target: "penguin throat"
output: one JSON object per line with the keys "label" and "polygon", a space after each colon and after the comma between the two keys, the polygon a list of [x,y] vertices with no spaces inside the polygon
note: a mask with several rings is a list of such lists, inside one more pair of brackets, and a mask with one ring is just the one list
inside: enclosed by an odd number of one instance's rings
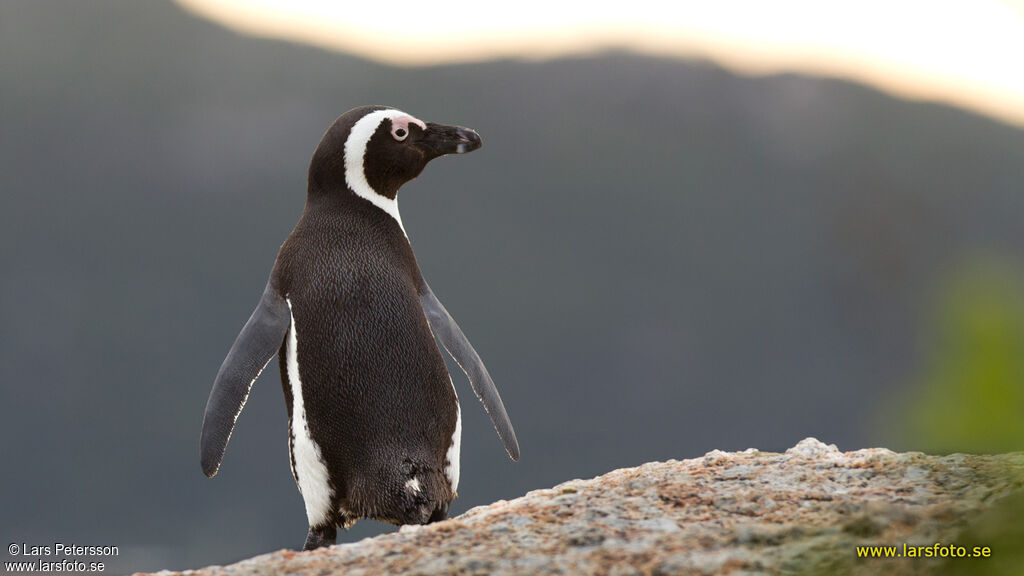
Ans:
{"label": "penguin throat", "polygon": [[350,180],[349,188],[358,196],[370,202],[391,216],[397,223],[404,235],[407,235],[401,217],[398,206],[397,197],[391,198],[378,193],[372,188],[368,186],[364,189],[357,185],[353,185]]}
{"label": "penguin throat", "polygon": [[398,208],[397,197],[397,191],[390,197],[375,190],[368,182],[365,172],[365,158],[369,141],[382,121],[389,118],[408,117],[406,113],[393,109],[384,109],[367,114],[354,124],[344,145],[345,165],[345,178],[348,188],[358,196],[367,200],[391,216],[398,224],[403,233],[407,236]]}

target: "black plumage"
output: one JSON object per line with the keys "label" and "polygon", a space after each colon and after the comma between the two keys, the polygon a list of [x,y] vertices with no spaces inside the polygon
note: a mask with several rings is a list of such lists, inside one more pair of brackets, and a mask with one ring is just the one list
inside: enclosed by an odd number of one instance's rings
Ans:
{"label": "black plumage", "polygon": [[[216,473],[232,429],[254,379],[277,350],[289,421],[293,471],[302,490],[304,478],[294,452],[296,418],[290,373],[299,375],[305,424],[328,474],[329,507],[321,514],[312,514],[306,549],[333,543],[337,529],[365,516],[398,524],[433,522],[445,517],[456,490],[447,471],[458,418],[458,400],[434,336],[435,332],[466,372],[513,459],[519,459],[518,444],[498,393],[476,352],[426,284],[399,220],[377,203],[395,199],[400,186],[418,175],[430,160],[446,153],[469,151],[480,147],[479,137],[469,129],[421,122],[383,107],[362,107],[343,114],[325,134],[311,161],[306,206],[301,218],[280,249],[263,297],[221,367],[207,405],[201,447],[203,470],[209,477]],[[369,191],[350,181],[352,164],[345,156],[350,137],[357,122],[376,117],[360,163]],[[289,344],[294,336],[296,366],[289,366]],[[303,493],[309,514],[311,495]]]}

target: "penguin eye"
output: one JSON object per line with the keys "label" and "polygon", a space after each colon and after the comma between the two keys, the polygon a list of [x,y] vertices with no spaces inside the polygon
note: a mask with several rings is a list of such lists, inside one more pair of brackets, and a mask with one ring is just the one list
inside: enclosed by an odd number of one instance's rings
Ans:
{"label": "penguin eye", "polygon": [[392,130],[392,135],[396,141],[402,141],[408,136],[408,132],[406,128],[398,127]]}

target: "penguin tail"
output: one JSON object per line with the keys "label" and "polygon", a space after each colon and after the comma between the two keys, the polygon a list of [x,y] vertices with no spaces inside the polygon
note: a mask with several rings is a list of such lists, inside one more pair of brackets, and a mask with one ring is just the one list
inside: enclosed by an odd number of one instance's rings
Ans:
{"label": "penguin tail", "polygon": [[405,504],[403,523],[408,524],[427,524],[443,520],[447,518],[450,503],[454,496],[447,479],[441,470],[421,470],[405,483],[405,492],[403,500]]}

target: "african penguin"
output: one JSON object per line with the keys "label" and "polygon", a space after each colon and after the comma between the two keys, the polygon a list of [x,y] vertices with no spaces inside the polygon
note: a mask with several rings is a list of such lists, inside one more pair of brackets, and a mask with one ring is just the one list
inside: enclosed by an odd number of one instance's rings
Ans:
{"label": "african penguin", "polygon": [[447,154],[468,152],[481,147],[480,137],[471,129],[424,122],[394,108],[367,106],[347,111],[325,132],[309,166],[307,198],[302,217],[280,249],[261,300],[233,344],[216,377],[205,411],[201,440],[201,467],[208,477],[216,475],[232,431],[255,379],[277,352],[289,423],[289,447],[292,472],[305,504],[309,528],[304,550],[334,544],[338,532],[362,517],[400,524],[424,524],[444,519],[458,488],[461,418],[458,397],[435,339],[435,335],[463,369],[513,461],[520,457],[517,439],[500,397],[479,356],[423,278],[398,213],[397,196],[400,186],[418,176],[430,160]]}

